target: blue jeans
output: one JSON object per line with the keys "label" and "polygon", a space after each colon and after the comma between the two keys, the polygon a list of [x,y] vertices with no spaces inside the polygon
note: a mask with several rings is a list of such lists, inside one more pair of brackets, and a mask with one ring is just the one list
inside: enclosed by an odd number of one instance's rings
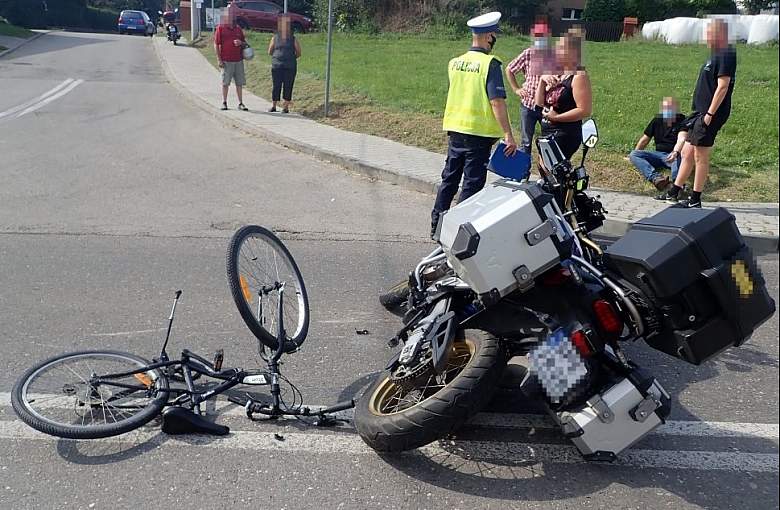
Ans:
{"label": "blue jeans", "polygon": [[662,176],[659,171],[661,169],[671,169],[671,180],[676,178],[681,159],[679,155],[671,165],[665,161],[669,154],[661,151],[639,150],[633,150],[629,155],[630,161],[643,175],[648,181],[652,182],[653,180]]}
{"label": "blue jeans", "polygon": [[541,123],[542,118],[541,115],[532,109],[527,108],[525,105],[521,105],[520,115],[521,119],[521,141],[519,149],[529,154],[531,153],[531,147],[537,123]]}

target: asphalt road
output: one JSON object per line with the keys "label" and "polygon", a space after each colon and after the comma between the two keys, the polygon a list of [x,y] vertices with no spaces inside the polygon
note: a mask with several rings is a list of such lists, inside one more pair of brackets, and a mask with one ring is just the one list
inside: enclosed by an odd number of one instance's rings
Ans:
{"label": "asphalt road", "polygon": [[[505,390],[489,407],[490,412],[455,437],[411,454],[379,457],[363,445],[350,426],[321,430],[290,421],[273,424],[251,423],[230,407],[219,419],[235,431],[228,439],[164,437],[154,426],[116,440],[93,442],[58,441],[38,435],[15,418],[7,396],[16,377],[36,360],[65,351],[92,347],[122,349],[152,358],[162,341],[173,291],[184,289],[172,340],[173,351],[186,347],[207,354],[224,347],[227,364],[252,366],[255,344],[232,305],[225,278],[226,241],[237,226],[253,222],[278,230],[302,268],[311,299],[313,322],[304,349],[289,358],[282,368],[311,404],[325,404],[355,396],[392,353],[384,344],[398,324],[377,305],[376,294],[433,247],[425,238],[431,197],[363,178],[232,130],[187,103],[165,81],[148,38],[52,33],[0,60],[0,446],[0,509],[184,507],[327,508],[778,508],[778,320],[775,315],[747,344],[702,367],[689,366],[637,344],[629,350],[636,361],[653,371],[675,398],[672,421],[705,426],[701,434],[658,433],[643,440],[619,465],[581,464],[555,430],[522,422],[529,408]],[[760,260],[774,298],[778,300],[778,259],[774,255]],[[737,433],[713,433],[716,422],[732,422]]]}

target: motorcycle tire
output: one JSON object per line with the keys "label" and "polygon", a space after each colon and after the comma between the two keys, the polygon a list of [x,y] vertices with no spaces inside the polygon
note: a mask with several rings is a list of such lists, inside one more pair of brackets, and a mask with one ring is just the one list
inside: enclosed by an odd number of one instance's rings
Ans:
{"label": "motorcycle tire", "polygon": [[356,405],[354,421],[359,435],[370,447],[379,452],[397,452],[421,447],[447,435],[456,429],[477,412],[489,401],[496,388],[506,362],[505,356],[498,339],[481,330],[465,330],[459,334],[453,346],[453,355],[448,363],[463,356],[457,353],[468,351],[470,357],[464,361],[460,370],[446,377],[444,386],[427,395],[424,393],[430,384],[430,378],[423,389],[413,388],[409,393],[422,391],[422,399],[402,409],[387,407],[394,401],[398,407],[408,395],[399,397],[397,391],[406,391],[391,380],[389,371],[382,372]]}

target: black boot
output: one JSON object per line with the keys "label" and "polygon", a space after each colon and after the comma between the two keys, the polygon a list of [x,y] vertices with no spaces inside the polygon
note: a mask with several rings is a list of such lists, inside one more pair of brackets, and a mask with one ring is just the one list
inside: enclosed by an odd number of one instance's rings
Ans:
{"label": "black boot", "polygon": [[439,222],[441,212],[433,210],[431,214],[431,224],[430,239],[435,240]]}

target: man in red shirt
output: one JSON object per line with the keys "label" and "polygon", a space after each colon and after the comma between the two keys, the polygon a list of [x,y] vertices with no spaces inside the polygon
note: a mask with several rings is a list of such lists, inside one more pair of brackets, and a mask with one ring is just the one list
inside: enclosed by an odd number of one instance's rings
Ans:
{"label": "man in red shirt", "polygon": [[249,110],[243,105],[242,89],[246,82],[242,51],[247,45],[243,32],[236,22],[235,10],[231,5],[214,33],[214,43],[219,66],[223,70],[222,77],[222,86],[223,97],[222,110],[227,110],[227,97],[231,81],[235,81],[236,91],[239,103],[238,109],[244,111]]}
{"label": "man in red shirt", "polygon": [[[533,26],[531,32],[534,43],[532,47],[526,49],[517,57],[509,63],[506,69],[506,75],[513,90],[521,99],[521,112],[520,110],[522,140],[519,149],[530,154],[533,139],[537,123],[541,124],[542,116],[535,111],[535,96],[542,74],[554,74],[552,67],[554,67],[554,55],[549,46],[550,29],[545,21],[538,21]],[[522,87],[518,83],[516,77],[520,72],[526,77]]]}

